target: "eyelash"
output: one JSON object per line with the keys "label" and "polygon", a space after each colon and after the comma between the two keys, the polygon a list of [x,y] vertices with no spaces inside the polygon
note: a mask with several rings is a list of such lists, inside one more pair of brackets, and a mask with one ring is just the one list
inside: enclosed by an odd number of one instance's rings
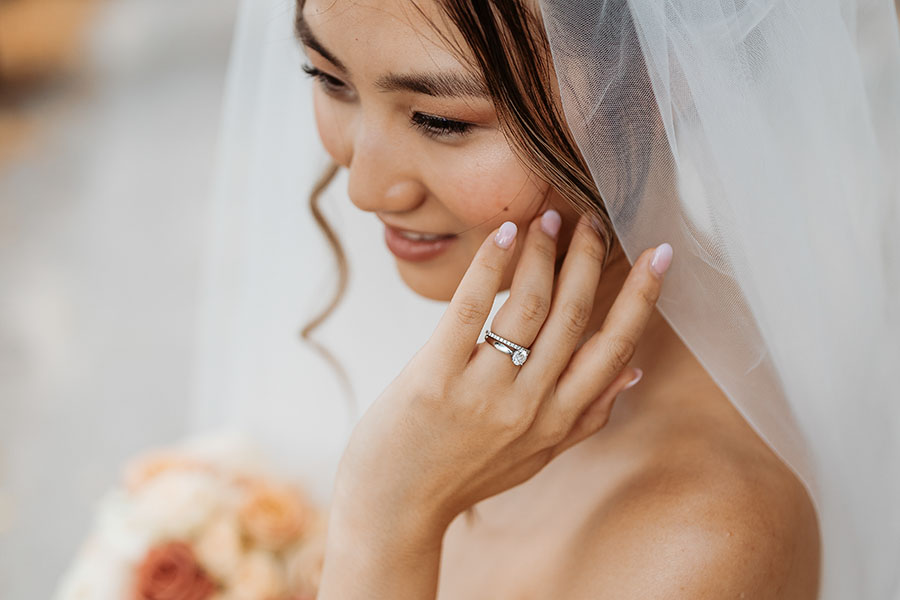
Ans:
{"label": "eyelash", "polygon": [[309,76],[316,80],[323,88],[327,92],[333,95],[341,95],[346,94],[348,90],[346,85],[338,79],[331,76],[325,73],[319,69],[310,65],[303,65],[302,70]]}
{"label": "eyelash", "polygon": [[[414,112],[410,118],[412,126],[428,137],[435,139],[456,136],[462,136],[471,132],[473,124],[419,112]],[[317,68],[310,65],[303,65],[302,70],[309,76],[315,79],[323,88],[325,92],[340,98],[348,94],[348,87],[338,79],[329,75]]]}
{"label": "eyelash", "polygon": [[470,133],[473,127],[470,123],[448,119],[443,117],[418,112],[414,112],[411,118],[411,122],[412,126],[420,130],[424,135],[434,138],[454,136],[461,136]]}

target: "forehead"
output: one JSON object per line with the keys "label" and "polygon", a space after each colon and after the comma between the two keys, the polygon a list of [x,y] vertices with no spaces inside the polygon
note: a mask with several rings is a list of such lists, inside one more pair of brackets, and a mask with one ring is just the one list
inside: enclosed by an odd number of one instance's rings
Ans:
{"label": "forehead", "polygon": [[389,70],[401,72],[410,70],[459,68],[468,59],[466,48],[458,32],[447,19],[435,0],[307,0],[301,4],[302,13],[300,17],[314,37],[350,70]]}

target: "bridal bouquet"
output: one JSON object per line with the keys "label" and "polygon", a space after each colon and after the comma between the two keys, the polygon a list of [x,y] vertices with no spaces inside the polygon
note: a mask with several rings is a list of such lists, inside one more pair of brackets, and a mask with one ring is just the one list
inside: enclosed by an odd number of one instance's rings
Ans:
{"label": "bridal bouquet", "polygon": [[268,473],[252,447],[234,438],[208,438],[142,455],[126,467],[121,483],[102,499],[95,527],[58,589],[56,600],[314,600],[324,554],[326,516],[309,502],[302,490]]}

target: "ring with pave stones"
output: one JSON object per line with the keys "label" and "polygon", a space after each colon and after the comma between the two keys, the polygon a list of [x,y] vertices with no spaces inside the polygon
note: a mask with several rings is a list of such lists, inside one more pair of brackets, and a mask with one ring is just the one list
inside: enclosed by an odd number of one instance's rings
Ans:
{"label": "ring with pave stones", "polygon": [[530,350],[506,339],[496,334],[489,330],[485,330],[484,340],[487,341],[491,337],[494,341],[493,346],[497,349],[507,354],[511,354],[511,359],[514,365],[519,366],[523,365],[528,357]]}

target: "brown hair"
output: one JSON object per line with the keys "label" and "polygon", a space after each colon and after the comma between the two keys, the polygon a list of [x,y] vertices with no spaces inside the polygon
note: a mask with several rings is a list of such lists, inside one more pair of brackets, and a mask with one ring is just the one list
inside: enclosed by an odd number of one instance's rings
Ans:
{"label": "brown hair", "polygon": [[[505,135],[522,162],[551,186],[580,213],[592,214],[592,223],[605,244],[608,258],[615,239],[609,214],[589,171],[572,137],[559,104],[553,94],[554,75],[549,43],[539,16],[521,0],[436,0],[445,18],[460,32],[468,47],[466,52],[446,36],[441,35],[462,58],[471,56],[469,66],[482,74]],[[334,177],[337,168],[332,165],[317,184],[310,197],[310,209],[335,252],[339,273],[339,285],[331,303],[302,329],[301,336],[308,341],[310,333],[334,310],[344,292],[348,271],[345,255],[334,232],[321,216],[318,205],[322,191]],[[298,15],[305,1],[298,0]],[[326,353],[326,359],[336,365],[332,356]],[[337,367],[345,379],[343,370]]]}

